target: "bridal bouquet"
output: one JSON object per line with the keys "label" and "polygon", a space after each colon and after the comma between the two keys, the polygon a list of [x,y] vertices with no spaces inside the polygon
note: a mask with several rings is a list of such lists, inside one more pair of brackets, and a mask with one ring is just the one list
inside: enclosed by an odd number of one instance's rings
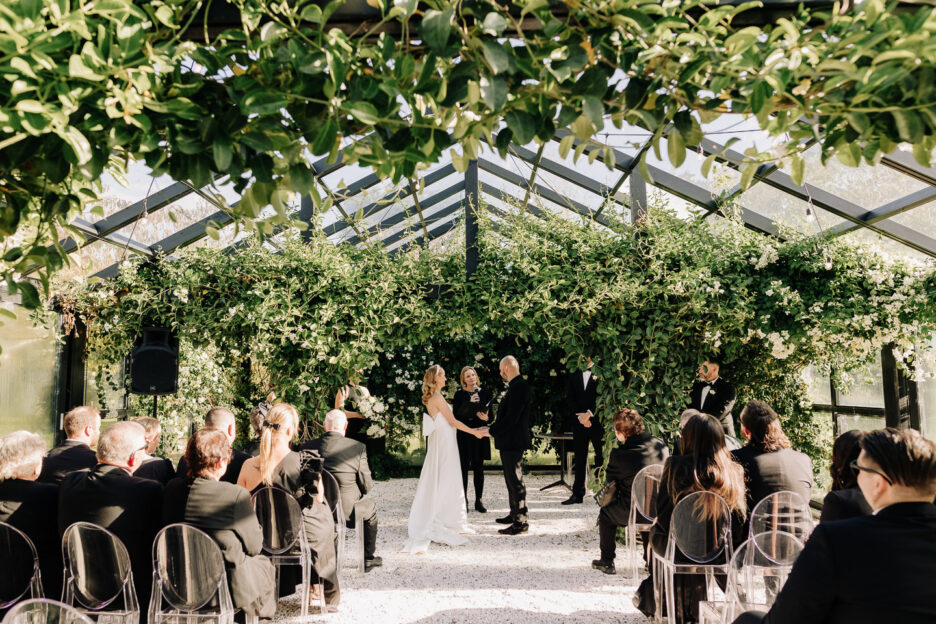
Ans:
{"label": "bridal bouquet", "polygon": [[386,405],[381,401],[372,396],[367,388],[363,386],[353,386],[349,397],[352,401],[357,411],[368,420],[369,426],[366,432],[367,436],[373,438],[377,438],[384,437],[387,433],[387,412]]}

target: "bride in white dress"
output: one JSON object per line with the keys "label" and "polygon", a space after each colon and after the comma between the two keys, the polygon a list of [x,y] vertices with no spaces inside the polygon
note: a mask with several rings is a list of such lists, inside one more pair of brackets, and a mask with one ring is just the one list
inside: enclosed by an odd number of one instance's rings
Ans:
{"label": "bride in white dress", "polygon": [[407,553],[424,553],[432,541],[453,546],[463,545],[467,540],[462,534],[472,532],[468,527],[456,434],[456,428],[481,438],[488,435],[486,428],[474,429],[455,419],[451,408],[442,396],[441,391],[445,383],[445,373],[441,366],[433,365],[426,371],[422,388],[423,401],[428,412],[423,419],[423,434],[428,437],[427,452],[422,468],[408,522],[408,538],[402,550]]}

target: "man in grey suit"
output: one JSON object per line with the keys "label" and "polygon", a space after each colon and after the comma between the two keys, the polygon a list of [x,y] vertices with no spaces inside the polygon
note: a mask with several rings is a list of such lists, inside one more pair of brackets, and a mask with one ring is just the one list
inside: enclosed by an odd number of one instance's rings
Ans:
{"label": "man in grey suit", "polygon": [[327,413],[323,423],[325,434],[320,438],[306,444],[304,448],[317,450],[323,458],[325,470],[332,474],[338,483],[345,520],[351,525],[359,513],[363,521],[365,550],[365,571],[369,571],[375,567],[382,565],[382,559],[375,555],[378,523],[376,503],[368,495],[373,485],[364,444],[345,437],[348,421],[343,410],[335,409]]}

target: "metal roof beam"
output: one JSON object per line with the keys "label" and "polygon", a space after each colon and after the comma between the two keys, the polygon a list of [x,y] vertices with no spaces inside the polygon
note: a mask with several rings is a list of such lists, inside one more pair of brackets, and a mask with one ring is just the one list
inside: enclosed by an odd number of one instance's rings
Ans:
{"label": "metal roof beam", "polygon": [[[422,224],[414,224],[403,228],[397,232],[380,241],[384,247],[388,247],[407,237],[411,233],[416,232],[422,229]],[[464,200],[461,199],[437,211],[427,218],[427,224],[432,223],[436,223],[448,216],[449,216],[462,208]]]}
{"label": "metal roof beam", "polygon": [[[936,199],[936,187],[927,187],[876,208],[864,214],[860,219],[866,224],[873,224],[926,204]],[[827,229],[825,235],[831,237],[840,236],[859,229],[864,226],[851,222],[838,224]]]}
{"label": "metal roof beam", "polygon": [[[604,198],[610,195],[613,189],[579,172],[569,168],[562,164],[544,157],[539,161],[539,168],[595,194]],[[510,151],[519,158],[531,164],[534,162],[536,154],[530,150],[511,144]],[[612,199],[626,204],[627,198],[624,194],[616,193]]]}
{"label": "metal roof beam", "polygon": [[886,154],[882,156],[880,163],[899,172],[932,186],[936,186],[936,167],[925,168],[918,164],[911,154],[896,149],[892,154]]}
{"label": "metal roof beam", "polygon": [[[363,232],[364,236],[363,238],[356,235],[339,242],[345,242],[351,244],[357,244],[369,238],[376,233],[394,226],[411,216],[407,210],[401,210],[372,226]],[[424,211],[463,190],[465,185],[463,180],[435,194],[420,203]]]}
{"label": "metal roof beam", "polygon": [[[520,199],[501,188],[493,186],[481,181],[479,185],[482,192],[493,197],[510,204],[519,204]],[[547,215],[544,210],[534,204],[527,206],[528,211],[535,216],[545,219]],[[493,206],[489,208],[503,217],[507,213]]]}
{"label": "metal roof beam", "polygon": [[207,236],[207,226],[213,222],[215,228],[221,228],[233,222],[233,218],[227,211],[218,211],[190,225],[175,232],[169,236],[159,241],[152,246],[154,250],[160,250],[164,253],[170,253],[175,250],[189,245]]}

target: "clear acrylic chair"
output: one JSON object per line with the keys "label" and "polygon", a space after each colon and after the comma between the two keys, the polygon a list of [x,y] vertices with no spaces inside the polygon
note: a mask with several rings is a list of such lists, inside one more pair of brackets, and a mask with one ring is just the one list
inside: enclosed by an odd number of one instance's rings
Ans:
{"label": "clear acrylic chair", "polygon": [[[331,509],[336,521],[336,532],[338,564],[339,576],[349,558],[347,552],[350,547],[347,537],[348,530],[340,495],[340,487],[335,477],[327,471],[322,471],[322,478],[325,499]],[[363,520],[359,514],[354,513],[354,533],[352,537],[357,557],[353,559],[356,569],[363,574],[365,565],[364,558],[364,545]]]}
{"label": "clear acrylic chair", "polygon": [[224,560],[218,544],[207,534],[191,525],[176,523],[163,528],[157,535],[153,544],[153,582],[149,608],[149,624],[158,624],[165,622],[192,624],[202,622],[215,622],[219,624],[233,624],[235,611],[228,585]]}
{"label": "clear acrylic chair", "polygon": [[140,613],[129,556],[124,545],[116,535],[97,525],[86,522],[76,522],[67,528],[63,537],[64,581],[63,602],[80,610],[99,624],[139,624]]}
{"label": "clear acrylic chair", "polygon": [[748,539],[736,549],[729,565],[725,602],[707,602],[700,606],[700,624],[728,624],[744,612],[751,610],[768,611],[785,583],[795,561],[803,549],[803,543],[792,534],[780,531],[772,531],[758,534]]}
{"label": "clear acrylic chair", "polygon": [[628,522],[626,529],[626,541],[628,569],[631,578],[636,578],[641,565],[642,554],[637,543],[638,532],[649,530],[656,516],[656,499],[663,465],[648,465],[636,474],[632,483],[631,500]]}
{"label": "clear acrylic chair", "polygon": [[32,598],[42,598],[43,592],[38,557],[33,543],[26,534],[9,524],[0,522],[0,560],[4,569],[0,575],[0,609],[4,609],[18,602],[28,595]]}
{"label": "clear acrylic chair", "polygon": [[[263,531],[263,550],[275,566],[277,587],[279,587],[280,567],[286,565],[300,565],[302,586],[300,592],[301,608],[301,617],[307,617],[310,597],[313,557],[307,541],[302,515],[302,510],[298,502],[290,493],[275,487],[263,487],[255,492],[252,498],[253,505]],[[327,609],[324,596],[324,588],[318,583],[321,613],[326,613]]]}
{"label": "clear acrylic chair", "polygon": [[[662,605],[665,598],[669,622],[675,622],[675,592],[674,583],[676,574],[685,575],[705,575],[707,592],[712,592],[715,573],[726,574],[732,554],[731,514],[727,504],[719,495],[706,491],[692,492],[678,502],[673,510],[665,555],[661,556],[651,549],[654,569],[655,621],[663,622]],[[680,556],[688,561],[677,561]]]}
{"label": "clear acrylic chair", "polygon": [[808,505],[808,501],[804,501],[800,495],[791,491],[780,491],[767,496],[754,506],[749,519],[749,536],[772,531],[782,531],[790,534],[805,543],[813,529],[813,521]]}
{"label": "clear acrylic chair", "polygon": [[1,624],[94,624],[92,620],[75,608],[58,601],[45,598],[34,598],[19,602],[8,611],[3,619]]}

